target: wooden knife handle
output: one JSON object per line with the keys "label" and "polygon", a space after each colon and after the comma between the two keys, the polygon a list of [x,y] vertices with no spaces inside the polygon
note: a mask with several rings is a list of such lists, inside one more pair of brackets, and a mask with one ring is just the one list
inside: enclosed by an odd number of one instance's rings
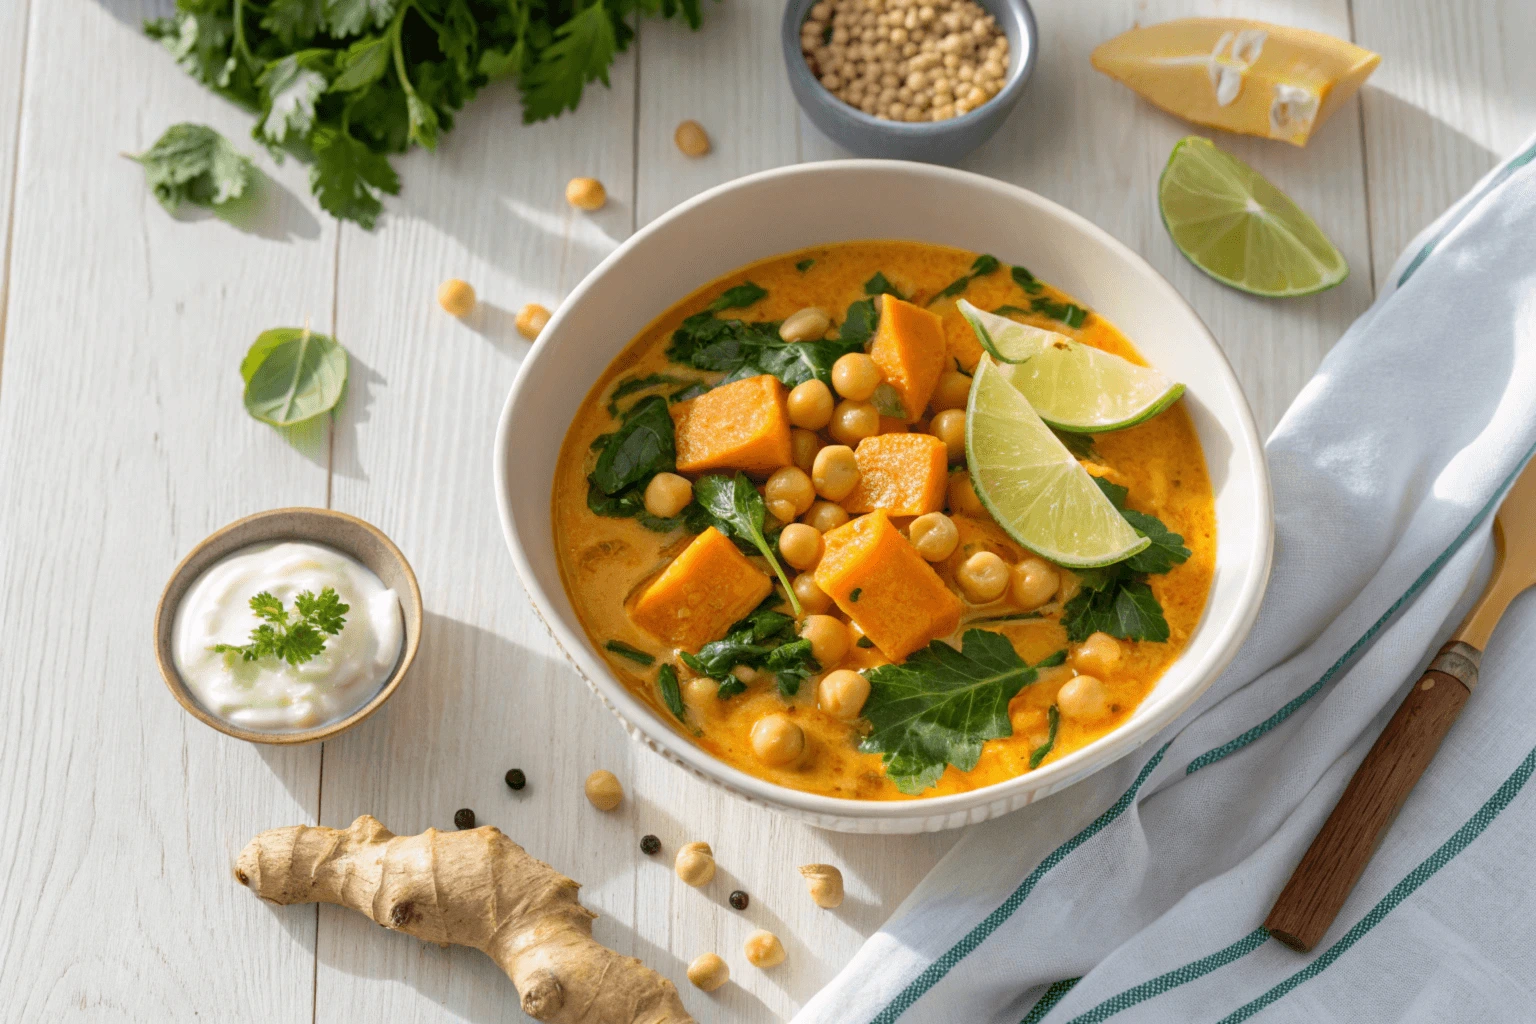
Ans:
{"label": "wooden knife handle", "polygon": [[1342,907],[1375,850],[1462,709],[1476,681],[1481,652],[1467,644],[1455,640],[1443,647],[1422,678],[1415,684],[1357,770],[1341,798],[1295,870],[1264,924],[1281,943],[1305,953],[1321,939]]}

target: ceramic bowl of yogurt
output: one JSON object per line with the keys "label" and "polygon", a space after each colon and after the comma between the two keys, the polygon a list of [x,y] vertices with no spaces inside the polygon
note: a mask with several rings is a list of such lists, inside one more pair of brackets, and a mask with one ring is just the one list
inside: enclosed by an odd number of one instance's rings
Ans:
{"label": "ceramic bowl of yogurt", "polygon": [[284,508],[256,514],[228,525],[199,543],[174,571],[157,608],[155,623],[156,657],[171,693],[190,714],[221,732],[253,743],[304,744],[337,735],[372,714],[395,692],[412,663],[419,644],[423,614],[419,589],[412,569],[400,550],[375,526],[345,514],[319,508]]}

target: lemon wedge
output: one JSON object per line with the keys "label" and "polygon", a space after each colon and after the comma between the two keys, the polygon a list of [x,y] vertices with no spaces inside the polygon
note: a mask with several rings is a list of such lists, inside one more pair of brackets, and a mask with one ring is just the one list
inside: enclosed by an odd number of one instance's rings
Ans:
{"label": "lemon wedge", "polygon": [[1277,139],[1304,147],[1317,127],[1361,86],[1380,62],[1380,55],[1323,33],[1243,19],[1189,18],[1131,30],[1100,45],[1091,56],[1094,68],[1122,82],[1160,108],[1195,123],[1239,133]]}

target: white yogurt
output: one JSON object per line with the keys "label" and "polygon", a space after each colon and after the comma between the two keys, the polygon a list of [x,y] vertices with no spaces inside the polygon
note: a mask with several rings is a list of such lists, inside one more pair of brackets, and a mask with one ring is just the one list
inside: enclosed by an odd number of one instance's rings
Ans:
{"label": "white yogurt", "polygon": [[[373,697],[394,670],[403,642],[402,612],[398,596],[364,565],[335,549],[310,543],[280,542],[252,546],[233,553],[207,569],[188,590],[178,608],[173,634],[174,662],[184,681],[206,710],[227,722],[248,729],[279,732],[307,729],[346,717]],[[270,656],[251,662],[234,653],[214,653],[214,644],[246,645],[259,620],[249,607],[250,598],[263,590],[272,593],[294,617],[294,597],[305,590],[317,594],[329,586],[349,608],[340,633],[326,637],[323,652],[297,667]]]}

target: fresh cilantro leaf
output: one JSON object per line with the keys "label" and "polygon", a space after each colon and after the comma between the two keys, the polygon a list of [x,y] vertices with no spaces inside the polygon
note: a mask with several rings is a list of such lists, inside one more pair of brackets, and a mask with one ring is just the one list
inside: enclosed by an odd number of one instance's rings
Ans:
{"label": "fresh cilantro leaf", "polygon": [[296,620],[292,621],[282,602],[268,591],[259,592],[249,600],[249,606],[262,622],[252,629],[249,643],[244,645],[217,644],[210,649],[218,653],[239,655],[243,661],[253,662],[265,657],[273,657],[295,666],[308,662],[325,650],[325,636],[339,634],[344,625],[349,606],[341,603],[334,589],[327,586],[317,597],[312,591],[301,592],[295,599]]}
{"label": "fresh cilantro leaf", "polygon": [[175,17],[145,21],[145,33],[162,43],[180,67],[209,88],[249,108],[257,107],[257,96],[254,84],[254,63],[248,51],[237,53],[233,19],[228,9],[215,10],[182,10]]}
{"label": "fresh cilantro leaf", "polygon": [[1049,707],[1047,712],[1048,722],[1048,734],[1045,742],[1031,752],[1029,760],[1029,767],[1033,769],[1039,766],[1044,759],[1054,748],[1058,733],[1060,721],[1060,713],[1057,705],[1053,703]]}
{"label": "fresh cilantro leaf", "polygon": [[901,663],[880,666],[866,673],[871,688],[863,712],[872,729],[860,746],[861,751],[882,754],[886,773],[901,792],[914,795],[936,784],[949,763],[966,772],[975,767],[985,741],[1011,735],[1007,705],[1013,696],[1036,679],[1036,669],[1022,660],[1006,637],[986,630],[966,630],[960,651],[936,640]]}
{"label": "fresh cilantro leaf", "polygon": [[608,68],[619,49],[613,22],[604,4],[595,3],[576,14],[554,30],[554,40],[542,50],[522,76],[524,122],[529,123],[557,115],[567,109],[574,110],[579,103],[585,83],[597,80],[608,86]]}
{"label": "fresh cilantro leaf", "polygon": [[602,450],[592,474],[594,482],[608,495],[613,495],[660,472],[671,470],[675,464],[675,447],[673,426],[666,399],[653,395],[641,399],[626,413],[624,422]]}
{"label": "fresh cilantro leaf", "polygon": [[1096,631],[1127,640],[1161,642],[1169,639],[1170,631],[1159,603],[1147,583],[1126,575],[1114,576],[1102,589],[1083,589],[1065,605],[1061,621],[1070,642],[1081,642]]}
{"label": "fresh cilantro leaf", "polygon": [[731,534],[750,541],[756,549],[768,562],[781,584],[796,615],[802,614],[799,601],[778,559],[763,532],[766,510],[762,497],[744,474],[738,471],[733,480],[719,475],[705,476],[694,484],[694,501]]}
{"label": "fresh cilantro leaf", "polygon": [[686,721],[686,709],[681,696],[678,678],[675,669],[669,664],[663,664],[658,673],[658,688],[664,705],[680,721]]}
{"label": "fresh cilantro leaf", "polygon": [[271,0],[260,22],[261,27],[272,33],[283,46],[293,48],[317,35],[324,23],[323,0]]}
{"label": "fresh cilantro leaf", "polygon": [[1043,286],[1031,272],[1022,266],[1012,266],[1011,275],[1014,281],[1021,289],[1030,294],[1037,294],[1042,291]]}
{"label": "fresh cilantro leaf", "polygon": [[877,273],[865,283],[863,287],[864,293],[869,296],[876,296],[882,294],[890,294],[899,299],[905,299],[901,292],[893,286],[881,271]]}
{"label": "fresh cilantro leaf", "polygon": [[171,126],[147,151],[131,158],[143,165],[147,183],[160,203],[174,215],[185,202],[214,209],[243,195],[255,175],[254,165],[214,129],[199,124],[183,123]]}
{"label": "fresh cilantro leaf", "polygon": [[927,301],[926,305],[931,305],[940,299],[962,294],[974,278],[994,273],[1000,265],[995,257],[984,254],[974,260],[969,272],[952,282]]}
{"label": "fresh cilantro leaf", "polygon": [[1149,546],[1128,559],[1125,564],[1131,572],[1146,574],[1162,574],[1185,562],[1192,553],[1183,543],[1182,536],[1171,531],[1155,516],[1130,509],[1123,509],[1122,514],[1137,532],[1151,541]]}
{"label": "fresh cilantro leaf", "polygon": [[802,273],[806,272],[813,266],[816,261],[813,259],[807,259],[796,262],[795,266],[796,270]]}
{"label": "fresh cilantro leaf", "polygon": [[339,54],[336,61],[338,73],[330,88],[334,93],[349,93],[368,88],[381,79],[389,68],[391,53],[390,39],[386,36],[369,36],[361,39]]}
{"label": "fresh cilantro leaf", "polygon": [[280,145],[288,141],[290,133],[296,140],[309,135],[315,122],[316,104],[329,87],[329,80],[324,69],[330,60],[328,50],[307,50],[287,56],[269,64],[257,79],[264,113],[258,127],[258,136],[273,144]]}
{"label": "fresh cilantro leaf", "polygon": [[1104,477],[1098,476],[1093,476],[1093,481],[1114,506],[1123,513],[1128,495],[1128,487],[1116,484]]}
{"label": "fresh cilantro leaf", "polygon": [[361,141],[343,130],[321,125],[312,130],[309,141],[316,160],[309,177],[311,186],[322,207],[338,218],[353,220],[370,230],[383,208],[377,193],[398,194],[399,179],[385,157],[372,151]]}
{"label": "fresh cilantro leaf", "polygon": [[728,289],[714,300],[706,307],[708,312],[715,313],[731,309],[746,308],[767,295],[767,291],[754,283],[749,281]]}
{"label": "fresh cilantro leaf", "polygon": [[353,35],[370,28],[384,28],[396,14],[396,0],[323,0],[325,18],[329,35],[338,38]]}
{"label": "fresh cilantro leaf", "polygon": [[604,646],[608,651],[637,664],[648,667],[654,663],[655,658],[648,653],[618,640],[608,640]]}

